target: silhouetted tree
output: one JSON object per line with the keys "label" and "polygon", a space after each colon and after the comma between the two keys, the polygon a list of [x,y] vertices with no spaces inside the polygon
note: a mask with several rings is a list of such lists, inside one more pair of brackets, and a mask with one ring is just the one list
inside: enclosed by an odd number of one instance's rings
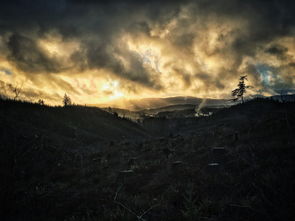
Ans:
{"label": "silhouetted tree", "polygon": [[117,112],[113,112],[113,115],[118,118],[119,116]]}
{"label": "silhouetted tree", "polygon": [[40,105],[45,105],[45,103],[43,99],[39,99],[37,103]]}
{"label": "silhouetted tree", "polygon": [[233,101],[236,101],[240,99],[242,100],[242,103],[244,103],[244,95],[249,87],[250,88],[252,87],[245,84],[245,80],[247,80],[247,75],[243,75],[245,76],[240,76],[239,82],[237,86],[238,86],[237,88],[232,91],[232,96],[234,97]]}
{"label": "silhouetted tree", "polygon": [[72,103],[71,99],[66,93],[63,98],[63,103],[65,107],[68,106],[70,106]]}
{"label": "silhouetted tree", "polygon": [[1,99],[5,99],[7,97],[6,88],[6,84],[2,81],[0,79],[0,97]]}
{"label": "silhouetted tree", "polygon": [[22,90],[22,84],[21,86],[15,85],[15,86],[11,84],[9,84],[7,85],[9,89],[11,92],[12,93],[14,94],[13,99],[13,100],[17,100]]}

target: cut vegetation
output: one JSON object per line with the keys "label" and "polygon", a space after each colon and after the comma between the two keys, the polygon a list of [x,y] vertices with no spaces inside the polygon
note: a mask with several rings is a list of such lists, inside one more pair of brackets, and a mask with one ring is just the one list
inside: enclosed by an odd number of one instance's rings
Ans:
{"label": "cut vegetation", "polygon": [[[1,159],[0,163],[1,185],[0,197],[1,201],[1,220],[41,220],[45,221],[58,220],[67,221],[146,220],[153,221],[164,220],[168,221],[191,220],[292,220],[294,216],[294,206],[295,142],[294,138],[295,124],[295,103],[285,103],[264,99],[257,99],[242,104],[223,109],[219,109],[210,117],[164,119],[169,122],[164,124],[157,118],[153,119],[153,127],[147,127],[113,115],[97,108],[70,106],[65,108],[44,106],[33,104],[10,101],[1,101],[0,117],[1,129]],[[161,128],[162,133],[154,133],[156,127]],[[170,127],[173,122],[177,122],[175,127]]]}

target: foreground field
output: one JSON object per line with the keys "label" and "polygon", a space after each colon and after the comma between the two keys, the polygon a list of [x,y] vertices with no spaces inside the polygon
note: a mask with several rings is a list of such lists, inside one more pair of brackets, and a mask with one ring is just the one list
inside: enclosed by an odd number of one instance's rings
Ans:
{"label": "foreground field", "polygon": [[[62,220],[66,221],[85,220],[158,220],[291,220],[294,216],[295,154],[294,143],[295,103],[280,103],[268,100],[255,100],[247,103],[218,111],[212,117],[186,119],[168,136],[152,136],[153,132],[146,129],[141,126],[93,108],[89,109],[85,107],[55,108],[17,103],[1,103],[1,159],[0,163],[1,183],[1,220]],[[28,113],[33,113],[28,120]]]}

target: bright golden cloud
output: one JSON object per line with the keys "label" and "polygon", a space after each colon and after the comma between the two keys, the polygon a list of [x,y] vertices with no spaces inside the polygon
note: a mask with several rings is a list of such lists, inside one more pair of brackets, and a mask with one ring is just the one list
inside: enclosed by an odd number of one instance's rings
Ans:
{"label": "bright golden cloud", "polygon": [[[69,5],[62,20],[55,20],[54,16],[47,20],[32,15],[32,21],[39,21],[40,25],[28,22],[25,27],[20,27],[11,20],[10,25],[0,33],[0,48],[3,53],[0,56],[0,69],[1,83],[21,85],[24,91],[22,99],[37,100],[41,98],[52,104],[60,104],[64,93],[69,94],[74,102],[82,104],[108,104],[121,101],[148,97],[189,96],[216,98],[225,98],[230,96],[230,92],[235,86],[240,75],[247,74],[251,85],[255,86],[251,93],[274,94],[279,90],[293,91],[294,87],[295,48],[294,25],[290,23],[283,27],[276,18],[269,19],[268,13],[261,13],[255,2],[249,3],[234,0],[225,8],[225,0],[214,1],[209,5],[202,0],[197,2],[189,1],[164,4],[159,7],[153,7],[154,2],[148,5],[126,3],[126,7],[117,8],[115,4]],[[287,8],[280,17],[291,16]],[[80,9],[79,17],[71,9]],[[269,4],[263,10],[271,10],[273,5]],[[244,7],[239,14],[237,7]]]}

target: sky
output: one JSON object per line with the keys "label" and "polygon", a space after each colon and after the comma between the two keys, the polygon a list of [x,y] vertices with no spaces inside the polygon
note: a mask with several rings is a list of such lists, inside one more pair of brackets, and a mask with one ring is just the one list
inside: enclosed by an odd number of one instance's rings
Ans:
{"label": "sky", "polygon": [[248,84],[253,86],[249,94],[273,95],[279,93],[295,93],[295,3],[291,0],[154,0],[145,1],[137,0],[5,0],[0,3],[0,93],[12,97],[11,85],[21,89],[20,99],[35,101],[42,99],[48,104],[60,104],[66,92],[76,104],[105,104],[123,100],[153,97],[188,96],[204,98],[228,98],[238,82],[239,76],[248,75]]}

